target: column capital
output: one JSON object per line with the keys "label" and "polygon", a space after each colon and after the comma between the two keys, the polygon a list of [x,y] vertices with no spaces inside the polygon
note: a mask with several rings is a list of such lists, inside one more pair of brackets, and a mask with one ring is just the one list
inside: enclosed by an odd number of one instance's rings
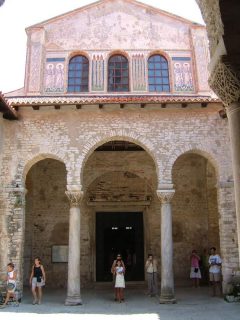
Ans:
{"label": "column capital", "polygon": [[160,200],[162,204],[170,203],[175,193],[175,190],[173,189],[168,189],[164,190],[156,190],[157,196],[159,200]]}
{"label": "column capital", "polygon": [[214,69],[212,71],[209,80],[209,84],[212,89],[221,99],[226,107],[228,107],[234,102],[238,101],[240,97],[240,80],[236,73],[234,71],[231,66],[227,61],[225,57],[226,56],[220,56],[218,60],[215,65]]}
{"label": "column capital", "polygon": [[80,204],[83,198],[84,194],[84,192],[80,190],[69,190],[65,191],[65,193],[67,196],[70,202],[71,207],[78,207]]}

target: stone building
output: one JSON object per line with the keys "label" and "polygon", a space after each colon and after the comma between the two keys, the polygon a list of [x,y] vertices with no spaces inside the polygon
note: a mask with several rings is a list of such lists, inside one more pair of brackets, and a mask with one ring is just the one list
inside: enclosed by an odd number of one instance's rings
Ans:
{"label": "stone building", "polygon": [[66,304],[81,304],[80,287],[90,285],[97,281],[108,281],[112,278],[109,269],[114,256],[120,251],[127,264],[127,281],[141,281],[145,279],[144,262],[149,251],[158,259],[161,284],[161,302],[174,302],[174,282],[179,285],[189,279],[189,253],[195,248],[200,254],[211,246],[216,246],[223,259],[223,283],[225,289],[231,273],[239,267],[238,236],[228,120],[222,104],[209,87],[207,66],[210,60],[206,28],[198,24],[132,0],[103,0],[32,26],[26,29],[28,37],[25,83],[23,88],[0,97],[0,111],[4,113],[4,118],[0,120],[1,191],[0,196],[0,266],[2,270],[10,259],[18,266],[21,286],[27,283],[34,256],[41,256],[47,273],[48,285],[54,288],[67,288]]}

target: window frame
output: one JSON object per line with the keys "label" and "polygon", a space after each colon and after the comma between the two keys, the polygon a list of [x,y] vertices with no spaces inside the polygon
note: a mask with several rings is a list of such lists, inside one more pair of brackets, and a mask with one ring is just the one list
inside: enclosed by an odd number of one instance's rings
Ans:
{"label": "window frame", "polygon": [[[85,55],[81,54],[76,54],[78,55],[75,55],[69,59],[68,68],[68,73],[67,92],[70,93],[80,93],[89,92],[89,64],[90,66],[89,60]],[[80,61],[72,61],[79,59],[80,57]],[[72,73],[72,76],[70,76],[70,73]]]}
{"label": "window frame", "polygon": [[[124,55],[120,53],[116,53],[116,54],[111,55],[108,60],[107,71],[107,92],[128,92],[130,91],[129,66],[129,62],[128,58]],[[119,58],[121,58],[121,61],[118,61]],[[110,71],[112,71],[112,75],[111,76]],[[115,60],[117,61],[110,61],[112,60],[116,59]],[[112,77],[112,80],[109,78]],[[116,79],[118,80],[116,83]],[[117,88],[119,85],[119,89]]]}
{"label": "window frame", "polygon": [[[153,92],[166,93],[171,92],[170,78],[169,65],[168,59],[163,55],[159,53],[155,53],[153,54],[149,55],[147,68],[148,72],[148,90],[149,92]],[[166,74],[167,71],[167,76]]]}

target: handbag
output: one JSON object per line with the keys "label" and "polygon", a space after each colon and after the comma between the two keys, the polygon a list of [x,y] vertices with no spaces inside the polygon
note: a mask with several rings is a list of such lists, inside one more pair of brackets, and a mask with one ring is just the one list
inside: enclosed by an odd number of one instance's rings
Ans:
{"label": "handbag", "polygon": [[194,268],[194,273],[198,273],[199,268]]}

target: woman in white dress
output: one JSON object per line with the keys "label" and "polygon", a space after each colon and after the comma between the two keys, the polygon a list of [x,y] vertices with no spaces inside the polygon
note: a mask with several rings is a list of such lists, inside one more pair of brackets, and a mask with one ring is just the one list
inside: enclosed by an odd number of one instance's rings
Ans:
{"label": "woman in white dress", "polygon": [[115,270],[115,276],[116,274],[115,283],[115,287],[117,292],[117,298],[120,303],[123,301],[123,290],[125,287],[124,271],[125,269],[123,263],[121,261],[117,261],[116,263]]}

